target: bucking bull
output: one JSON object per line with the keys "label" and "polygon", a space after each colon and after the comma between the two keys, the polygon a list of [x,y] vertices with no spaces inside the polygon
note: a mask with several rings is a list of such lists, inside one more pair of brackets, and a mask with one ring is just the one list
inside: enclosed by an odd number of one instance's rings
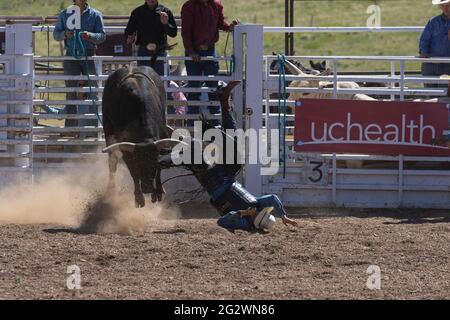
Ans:
{"label": "bucking bull", "polygon": [[161,181],[161,169],[158,163],[158,156],[162,153],[169,153],[172,146],[180,142],[169,138],[169,129],[166,125],[166,92],[162,80],[152,68],[144,66],[140,66],[131,69],[127,68],[120,68],[110,75],[106,82],[103,97],[103,125],[107,147],[102,152],[109,152],[109,167],[110,175],[109,188],[115,188],[114,176],[119,158],[119,152],[123,153],[123,159],[130,173],[134,183],[135,202],[137,207],[145,207],[145,201],[144,194],[151,194],[152,202],[161,201],[164,193]]}
{"label": "bucking bull", "polygon": [[[166,125],[166,92],[162,81],[158,74],[150,67],[141,66],[132,69],[126,68],[118,69],[107,78],[103,95],[103,124],[106,143],[107,147],[102,152],[109,152],[109,182],[108,189],[112,191],[115,187],[115,175],[120,154],[120,152],[134,182],[135,207],[145,207],[145,202],[144,194],[151,194],[152,202],[161,201],[164,191],[161,181],[161,164],[166,164],[170,160],[172,148],[183,141],[169,138],[173,129]],[[189,166],[187,169],[192,171],[202,185],[209,184],[204,178],[203,174],[208,167],[205,163]],[[231,90],[240,82],[234,82],[219,93],[222,106],[227,106]],[[208,129],[208,123],[204,120],[203,128]]]}

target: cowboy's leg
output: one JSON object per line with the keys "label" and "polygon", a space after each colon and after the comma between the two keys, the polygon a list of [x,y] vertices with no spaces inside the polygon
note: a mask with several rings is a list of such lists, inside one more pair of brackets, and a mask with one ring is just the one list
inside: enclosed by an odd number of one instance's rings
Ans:
{"label": "cowboy's leg", "polygon": [[238,213],[235,211],[231,211],[218,219],[217,224],[222,227],[231,230],[243,230],[248,231],[252,230],[253,226],[253,225],[251,221],[252,220],[247,217],[243,217]]}
{"label": "cowboy's leg", "polygon": [[148,57],[148,59],[144,60],[138,60],[137,62],[137,66],[149,66],[149,68],[151,64],[150,62],[150,58],[151,54],[149,50],[144,46],[140,45],[138,49],[138,57]]}
{"label": "cowboy's leg", "polygon": [[[214,76],[218,75],[219,69],[219,65],[218,61],[201,61],[203,73],[206,76]],[[212,49],[201,51],[200,56],[209,56],[216,57],[215,49],[213,47]],[[220,111],[220,106],[210,106],[209,109],[210,114],[218,114]],[[210,88],[217,88],[218,82],[216,81],[207,81],[206,86]],[[217,101],[218,99],[216,93],[209,93],[208,96],[209,101]],[[218,125],[220,121],[214,120],[212,125]]]}
{"label": "cowboy's leg", "polygon": [[[74,60],[64,60],[63,65],[64,75],[80,75],[82,72],[79,62]],[[66,114],[76,114],[77,110],[76,105],[66,105],[64,109]],[[65,80],[65,86],[68,88],[72,88],[77,87],[78,80]],[[73,126],[77,126],[77,121],[73,119],[65,119],[65,127]],[[76,92],[70,92],[66,94],[66,100],[77,100],[77,96]]]}
{"label": "cowboy's leg", "polygon": [[[425,76],[437,76],[437,65],[433,63],[422,63],[421,70],[422,75]],[[438,86],[439,85],[435,84],[425,83],[424,86],[426,88],[434,88]]]}
{"label": "cowboy's leg", "polygon": [[[188,76],[202,76],[202,71],[200,62],[195,62],[191,60],[186,60],[185,63],[186,68],[186,72]],[[187,99],[191,101],[196,101],[200,99],[200,92],[191,92],[187,94]],[[199,106],[194,106],[190,105],[192,106],[187,106],[187,110],[186,114],[199,114]],[[188,87],[193,88],[198,88],[202,85],[200,81],[188,81]],[[188,120],[187,123],[188,126],[193,126],[194,122],[193,120]]]}
{"label": "cowboy's leg", "polygon": [[[86,99],[91,99],[91,104],[85,106],[89,109],[85,112],[93,113],[99,116],[99,105],[97,101],[98,99],[98,94],[95,92],[89,92]],[[83,74],[89,74],[90,77],[94,76],[98,76],[97,70],[95,66],[95,62],[93,60],[89,60],[87,64],[88,72],[86,72],[86,68],[84,68]],[[91,126],[98,127],[98,119],[90,119],[85,121],[86,125]],[[89,80],[91,81],[87,83],[87,87],[96,88],[98,87],[98,81],[94,80]],[[86,134],[86,137],[95,137],[98,135],[95,133]],[[92,100],[96,102],[92,104]],[[80,120],[79,123],[81,126]],[[80,114],[80,110],[79,111]]]}
{"label": "cowboy's leg", "polygon": [[258,205],[260,209],[267,207],[274,207],[274,213],[278,216],[286,215],[286,212],[283,205],[277,195],[271,194],[267,195],[265,195],[257,198]]}
{"label": "cowboy's leg", "polygon": [[[153,68],[160,76],[164,76],[164,73],[165,61],[161,60],[157,60]],[[160,57],[164,57],[167,56],[167,52],[165,51],[161,51],[158,56]]]}

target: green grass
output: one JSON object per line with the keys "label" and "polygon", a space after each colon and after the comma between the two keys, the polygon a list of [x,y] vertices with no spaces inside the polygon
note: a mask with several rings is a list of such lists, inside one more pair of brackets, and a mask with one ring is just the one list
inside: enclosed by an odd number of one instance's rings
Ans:
{"label": "green grass", "polygon": [[[429,18],[440,13],[438,8],[432,6],[430,0],[387,0],[371,1],[367,0],[339,1],[295,1],[295,26],[365,26],[368,16],[366,12],[368,5],[376,3],[382,8],[382,26],[420,26],[425,24]],[[419,33],[334,33],[326,34],[307,33],[295,35],[295,52],[299,55],[417,55]],[[229,21],[238,17],[242,23],[257,23],[269,26],[284,26],[284,0],[222,0],[225,8],[225,14]],[[2,15],[33,15],[42,16],[55,15],[63,8],[71,4],[70,0],[29,0],[25,2],[17,0],[5,0],[0,2],[0,11]],[[105,1],[91,0],[90,4],[101,11],[106,15],[128,15],[133,8],[143,3],[143,0],[111,0]],[[284,51],[284,36],[280,34],[265,34],[265,40],[264,49],[266,54]],[[47,37],[44,33],[36,36],[37,54],[47,54]],[[166,0],[161,3],[171,8],[175,15],[179,15],[183,0]],[[338,66],[343,69],[366,69],[369,65],[361,62],[343,63]],[[52,55],[59,55],[59,50],[57,43],[50,36],[50,51]],[[181,37],[177,37],[173,42],[178,42],[178,47],[171,53],[175,55],[183,54]],[[372,70],[388,70],[388,64],[378,64],[370,64]],[[223,55],[226,36],[223,33],[217,50]]]}

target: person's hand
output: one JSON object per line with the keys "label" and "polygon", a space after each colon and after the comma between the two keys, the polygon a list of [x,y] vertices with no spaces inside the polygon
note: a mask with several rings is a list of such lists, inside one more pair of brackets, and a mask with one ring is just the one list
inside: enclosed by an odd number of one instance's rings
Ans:
{"label": "person's hand", "polygon": [[163,25],[167,25],[169,20],[169,17],[167,13],[165,12],[160,12],[160,20]]}
{"label": "person's hand", "polygon": [[239,212],[241,216],[256,216],[257,214],[257,209],[254,207],[250,207],[246,210],[240,210]]}
{"label": "person's hand", "polygon": [[135,42],[136,38],[136,37],[133,33],[132,35],[128,35],[127,40],[127,44],[133,44]]}
{"label": "person's hand", "polygon": [[81,39],[86,41],[89,40],[89,33],[85,31],[80,34],[81,38]]}
{"label": "person's hand", "polygon": [[230,25],[230,32],[233,32],[234,30],[235,25],[241,24],[240,23],[240,22],[237,18],[235,21],[234,19]]}
{"label": "person's hand", "polygon": [[74,35],[74,31],[70,30],[66,30],[65,33],[65,37],[68,39],[72,38]]}
{"label": "person's hand", "polygon": [[189,55],[192,59],[192,61],[196,62],[200,62],[201,60],[201,58],[199,54],[195,53]]}
{"label": "person's hand", "polygon": [[287,226],[288,224],[296,227],[298,226],[298,223],[296,221],[289,218],[285,215],[284,216],[283,214],[282,219],[283,224]]}
{"label": "person's hand", "polygon": [[429,58],[428,54],[424,53],[421,53],[419,57],[420,58]]}

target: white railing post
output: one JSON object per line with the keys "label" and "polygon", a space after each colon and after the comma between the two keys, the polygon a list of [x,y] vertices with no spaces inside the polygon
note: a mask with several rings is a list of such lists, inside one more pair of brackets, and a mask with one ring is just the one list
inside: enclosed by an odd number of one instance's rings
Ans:
{"label": "white railing post", "polygon": [[402,60],[400,62],[400,101],[404,101],[404,99],[405,93],[404,95],[405,89],[405,62],[406,61]]}
{"label": "white railing post", "polygon": [[[234,79],[237,80],[243,81],[244,65],[244,61],[243,40],[244,30],[245,26],[241,25],[236,25],[234,29],[233,36],[233,45],[234,67]],[[244,102],[244,85],[243,83],[239,86],[234,90],[233,100],[234,106],[237,118],[236,119],[238,128],[243,128]]]}
{"label": "white railing post", "polygon": [[[248,116],[249,127],[259,132],[262,127],[263,91],[263,74],[262,70],[263,56],[263,25],[245,25],[247,54],[245,74],[246,102],[246,108],[252,109]],[[259,163],[255,164],[249,164],[249,153],[246,151],[245,184],[246,188],[253,194],[257,196],[262,194],[262,187],[261,166]]]}
{"label": "white railing post", "polygon": [[[32,38],[32,24],[14,24],[6,26],[6,48],[5,53],[8,55],[16,55],[10,70],[11,74],[20,75],[28,75],[29,79],[16,79],[15,87],[21,89],[12,93],[12,100],[22,100],[27,101],[22,104],[14,105],[10,108],[11,113],[29,114],[29,119],[20,119],[12,120],[17,127],[26,127],[30,128],[28,143],[14,145],[13,149],[16,154],[29,154],[31,157],[17,157],[14,161],[14,167],[30,168],[32,165],[32,132],[31,130],[33,125],[32,120],[34,88],[34,72]],[[14,139],[23,138],[16,134]]]}
{"label": "white railing post", "polygon": [[[395,63],[396,62],[392,61],[390,63],[390,74],[392,79],[396,78],[395,77]],[[391,89],[395,89],[395,82],[393,79],[389,84],[389,88]],[[395,99],[395,94],[391,94],[390,98],[393,102]]]}
{"label": "white railing post", "polygon": [[332,60],[333,64],[333,99],[337,99],[338,97],[338,73],[337,68],[338,64],[337,63],[337,59],[334,59]]}

